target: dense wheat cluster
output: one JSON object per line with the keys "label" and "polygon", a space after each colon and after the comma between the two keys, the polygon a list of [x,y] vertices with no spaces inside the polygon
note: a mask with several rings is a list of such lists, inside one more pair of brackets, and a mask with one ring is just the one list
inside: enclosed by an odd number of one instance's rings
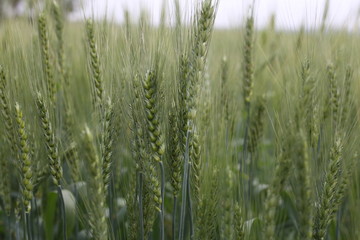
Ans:
{"label": "dense wheat cluster", "polygon": [[255,7],[243,21],[242,27],[226,30],[213,29],[218,6],[217,0],[202,0],[191,13],[182,13],[177,0],[173,11],[164,7],[160,25],[155,28],[144,11],[137,21],[126,13],[123,25],[107,20],[86,19],[82,22],[69,22],[63,14],[61,4],[52,3],[37,12],[36,19],[18,19],[0,22],[0,239],[48,239],[142,240],[147,239],[199,240],[220,239],[232,240],[256,239],[293,240],[360,239],[360,187],[358,103],[360,54],[359,37],[355,31],[333,30],[327,24],[325,11],[320,30],[277,31],[273,20],[265,29],[256,29]]}

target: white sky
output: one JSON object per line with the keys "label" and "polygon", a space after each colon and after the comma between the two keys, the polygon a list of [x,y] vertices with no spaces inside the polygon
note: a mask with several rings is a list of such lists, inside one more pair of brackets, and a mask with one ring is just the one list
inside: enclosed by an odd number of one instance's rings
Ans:
{"label": "white sky", "polygon": [[[303,23],[308,28],[318,27],[321,22],[324,6],[326,0],[255,0],[255,9],[256,23],[258,27],[262,27],[266,25],[271,15],[276,13],[276,27],[291,30],[299,28]],[[159,21],[162,3],[165,2],[171,10],[173,7],[173,0],[84,0],[86,3],[81,12],[76,14],[81,17],[85,14],[87,17],[93,14],[97,17],[104,16],[106,11],[109,17],[113,17],[116,21],[121,22],[123,19],[123,10],[128,9],[133,19],[137,19],[141,9],[148,9],[153,21],[156,25]],[[215,26],[223,28],[230,27],[235,27],[240,25],[244,16],[247,14],[249,7],[253,0],[220,0]],[[328,24],[333,27],[338,27],[345,26],[349,29],[353,28],[355,21],[356,21],[360,5],[360,0],[330,0],[330,5],[328,19]],[[189,17],[195,5],[193,4],[200,0],[179,0],[181,5],[182,11]]]}

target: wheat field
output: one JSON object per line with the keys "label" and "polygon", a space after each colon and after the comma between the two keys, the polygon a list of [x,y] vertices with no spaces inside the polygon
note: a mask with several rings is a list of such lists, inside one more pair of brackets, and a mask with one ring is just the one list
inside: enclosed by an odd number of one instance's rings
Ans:
{"label": "wheat field", "polygon": [[[360,186],[358,101],[360,52],[358,32],[344,29],[332,29],[324,19],[320,29],[299,28],[293,31],[281,31],[276,28],[275,17],[265,29],[257,29],[252,10],[237,29],[214,29],[218,1],[204,0],[187,15],[191,24],[186,24],[178,4],[174,12],[163,10],[160,26],[153,26],[148,14],[144,11],[136,21],[126,11],[124,24],[106,20],[87,19],[77,22],[67,20],[60,4],[53,2],[38,10],[36,17],[1,20],[0,28],[0,239],[50,240],[57,239],[142,240],[146,239],[199,240],[219,239],[328,240],[360,240],[360,231],[357,224],[360,220]],[[168,25],[167,16],[172,16],[175,22]]]}

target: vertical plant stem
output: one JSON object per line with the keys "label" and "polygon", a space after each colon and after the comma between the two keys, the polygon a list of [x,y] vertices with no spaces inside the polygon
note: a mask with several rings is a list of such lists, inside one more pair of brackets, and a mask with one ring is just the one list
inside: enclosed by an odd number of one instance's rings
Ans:
{"label": "vertical plant stem", "polygon": [[[117,229],[118,229],[117,222],[116,210],[114,204],[114,198],[115,194],[114,183],[113,174],[110,180],[109,191],[109,208],[111,221],[113,229],[113,232],[115,240],[117,240],[119,239],[119,235]],[[115,212],[115,216],[114,214]]]}
{"label": "vertical plant stem", "polygon": [[187,193],[187,189],[189,182],[189,175],[188,177],[189,169],[189,131],[187,132],[186,141],[186,146],[184,160],[185,158],[184,165],[184,172],[182,188],[182,203],[180,217],[179,236],[179,240],[183,240],[184,238],[185,221],[186,211],[186,203]]}
{"label": "vertical plant stem", "polygon": [[111,232],[113,237],[115,238],[115,232],[116,226],[114,224],[114,220],[116,217],[116,215],[114,219],[114,215],[113,198],[113,193],[111,187],[111,182],[110,182],[107,196],[108,198],[108,203],[110,224],[110,230]]}
{"label": "vertical plant stem", "polygon": [[[34,239],[35,233],[35,223],[36,225],[34,218],[34,213],[36,216],[36,209],[34,209],[32,208],[32,213],[33,214],[29,213],[30,217],[29,215],[30,220],[29,225],[30,223],[30,234],[32,239]],[[33,208],[34,201],[33,203],[33,200],[34,199],[33,197],[30,204],[32,205]]]}
{"label": "vertical plant stem", "polygon": [[172,221],[172,240],[175,240],[176,231],[175,226],[176,226],[177,208],[177,198],[178,197],[174,196],[173,203]]}
{"label": "vertical plant stem", "polygon": [[16,221],[16,226],[15,224],[16,228],[15,230],[16,240],[20,239],[20,223],[17,219]]}
{"label": "vertical plant stem", "polygon": [[163,163],[161,160],[159,163],[161,178],[161,204],[160,221],[160,239],[163,240],[164,240],[165,231],[164,228],[164,202],[165,184],[165,176]]}
{"label": "vertical plant stem", "polygon": [[[192,240],[194,238],[194,234],[193,219],[193,211],[192,207],[191,194],[190,189],[191,191],[190,182],[188,179],[187,189],[187,199],[188,203],[189,219],[190,235],[190,239]],[[192,168],[188,168],[188,177],[189,179],[190,173],[190,169]]]}
{"label": "vertical plant stem", "polygon": [[[78,219],[79,218],[75,217],[75,236],[78,236],[79,228],[79,224]],[[74,191],[76,203],[78,201],[79,193],[78,195],[77,185],[75,182],[74,187]]]}
{"label": "vertical plant stem", "polygon": [[144,227],[143,204],[143,173],[140,172],[139,175],[139,187],[138,191],[139,203],[139,210],[140,234],[140,239],[143,240],[144,240]]}
{"label": "vertical plant stem", "polygon": [[58,185],[57,189],[60,201],[60,206],[62,222],[63,239],[66,240],[67,238],[66,222],[65,209],[65,204],[63,196],[62,191],[61,185]]}
{"label": "vertical plant stem", "polygon": [[337,213],[336,218],[336,232],[335,236],[336,234],[335,239],[337,240],[341,239],[340,237],[341,233],[340,228],[341,227],[340,220],[341,222],[342,209],[340,208]]}
{"label": "vertical plant stem", "polygon": [[37,202],[36,197],[33,198],[34,206],[34,211],[36,215],[36,221],[34,221],[36,226],[34,226],[34,229],[38,230],[37,231],[37,236],[40,236],[41,234],[41,230],[39,218],[40,214],[39,209],[37,206]]}
{"label": "vertical plant stem", "polygon": [[[245,166],[248,155],[248,140],[250,120],[250,102],[247,102],[246,105],[246,113],[247,115],[246,120],[244,133],[243,152],[242,159],[240,163],[240,171],[247,173],[251,176],[252,166],[252,162],[250,162],[249,170],[246,166]],[[245,204],[248,204],[250,200],[250,192],[252,179],[249,176],[247,191],[244,191],[244,194]]]}
{"label": "vertical plant stem", "polygon": [[[318,161],[320,157],[322,144],[323,132],[323,125],[320,126],[320,131],[318,139],[317,147],[316,152],[316,156],[315,160]],[[318,170],[317,168],[316,171]],[[317,165],[319,165],[318,163]]]}
{"label": "vertical plant stem", "polygon": [[27,237],[28,240],[32,240],[33,238],[32,239],[31,228],[31,220],[30,211],[29,213],[25,213],[25,223],[26,227]]}
{"label": "vertical plant stem", "polygon": [[250,103],[247,103],[246,106],[246,114],[247,114],[244,133],[243,151],[243,161],[246,161],[247,155],[248,139],[248,132],[250,121]]}

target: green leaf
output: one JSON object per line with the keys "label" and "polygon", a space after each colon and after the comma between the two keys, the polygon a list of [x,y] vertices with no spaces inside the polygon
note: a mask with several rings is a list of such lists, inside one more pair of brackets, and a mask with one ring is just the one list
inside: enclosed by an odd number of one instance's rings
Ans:
{"label": "green leaf", "polygon": [[261,225],[261,221],[258,219],[260,218],[253,218],[245,222],[244,226],[245,230],[246,231],[244,232],[249,234],[249,238],[247,239],[261,239],[261,234],[262,230]]}
{"label": "green leaf", "polygon": [[54,222],[56,214],[58,197],[57,192],[50,192],[47,194],[46,201],[46,205],[44,211],[44,219],[45,235],[47,240],[51,240],[53,239],[54,231]]}
{"label": "green leaf", "polygon": [[284,210],[286,211],[287,215],[291,221],[291,222],[295,227],[297,224],[297,212],[296,207],[292,198],[286,191],[282,191],[281,193],[282,201],[283,199]]}
{"label": "green leaf", "polygon": [[64,200],[65,206],[66,221],[67,229],[67,235],[69,235],[72,231],[75,225],[76,211],[76,202],[75,198],[71,192],[69,190],[63,189],[62,192]]}

